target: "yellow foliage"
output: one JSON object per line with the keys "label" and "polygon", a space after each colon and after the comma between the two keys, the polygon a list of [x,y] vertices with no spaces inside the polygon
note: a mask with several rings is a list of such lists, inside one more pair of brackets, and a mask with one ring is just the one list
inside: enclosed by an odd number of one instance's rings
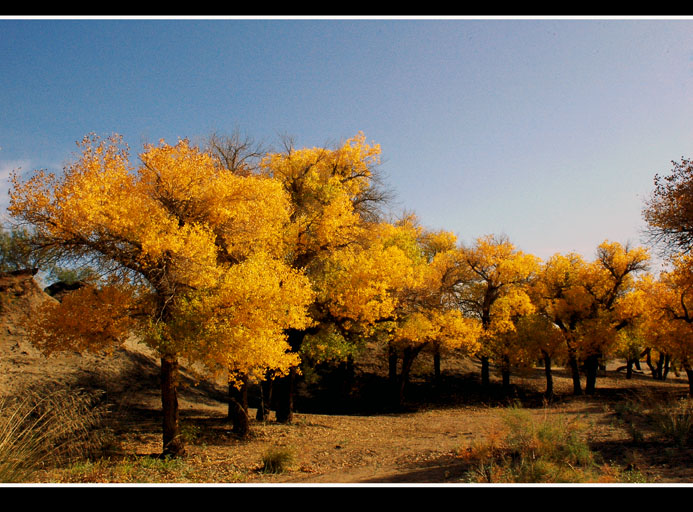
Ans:
{"label": "yellow foliage", "polygon": [[460,249],[461,268],[464,273],[462,280],[466,283],[460,292],[461,302],[467,310],[478,317],[484,327],[484,338],[489,339],[499,334],[514,330],[514,319],[520,316],[533,313],[534,307],[528,293],[528,285],[539,268],[539,258],[518,250],[509,241],[492,236],[478,238],[474,247]]}
{"label": "yellow foliage", "polygon": [[[105,269],[143,279],[149,290],[140,297],[149,309],[135,316],[126,300],[128,287],[121,287],[122,298],[115,291],[118,287],[103,287],[92,299],[89,288],[72,295],[61,304],[53,307],[35,329],[35,341],[47,350],[86,347],[93,343],[114,343],[135,327],[165,357],[190,356],[214,365],[245,369],[254,366],[285,368],[296,362],[296,355],[288,355],[283,330],[290,327],[301,328],[308,324],[306,309],[313,297],[306,278],[283,263],[292,240],[287,234],[293,211],[289,196],[280,182],[268,176],[238,175],[220,167],[215,160],[183,140],[174,145],[145,146],[139,167],[130,166],[129,151],[117,136],[103,141],[93,136],[82,141],[82,155],[59,176],[40,172],[24,183],[14,176],[10,213],[34,225],[41,244],[59,250],[58,255],[83,256],[102,262]],[[81,318],[100,318],[80,326]]]}
{"label": "yellow foliage", "polygon": [[434,344],[438,347],[449,350],[462,349],[468,354],[474,354],[479,348],[479,341],[482,331],[480,323],[472,319],[464,317],[459,310],[430,310],[421,312],[415,312],[405,317],[393,332],[393,339],[397,344],[416,345]]}
{"label": "yellow foliage", "polygon": [[637,290],[639,292],[640,306],[644,310],[638,323],[643,337],[652,348],[679,358],[686,363],[693,355],[693,306],[691,302],[691,293],[693,289],[693,258],[687,255],[678,255],[672,259],[672,266],[669,271],[661,273],[658,278],[648,275],[637,283]]}
{"label": "yellow foliage", "polygon": [[291,217],[292,227],[289,233],[289,243],[293,249],[292,261],[300,266],[304,266],[314,258],[327,251],[350,244],[362,236],[362,220],[354,208],[354,200],[370,187],[371,168],[379,162],[380,146],[367,144],[363,134],[359,134],[334,150],[323,148],[308,148],[267,155],[261,162],[262,172],[280,184],[289,195],[292,207]]}
{"label": "yellow foliage", "polygon": [[637,272],[645,270],[649,257],[647,251],[642,248],[629,248],[613,242],[605,241],[597,248],[597,259],[588,263],[580,256],[573,253],[565,255],[557,254],[548,259],[543,266],[540,275],[533,288],[533,295],[539,308],[568,334],[567,340],[573,349],[584,355],[605,354],[618,344],[617,328],[636,321],[644,312],[644,295],[637,290],[635,276]]}

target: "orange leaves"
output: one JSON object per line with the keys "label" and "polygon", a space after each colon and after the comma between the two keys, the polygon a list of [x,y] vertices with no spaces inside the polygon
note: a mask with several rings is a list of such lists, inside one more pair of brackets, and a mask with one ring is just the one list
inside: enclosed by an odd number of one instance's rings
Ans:
{"label": "orange leaves", "polygon": [[125,342],[135,324],[132,317],[137,307],[134,287],[110,284],[98,288],[93,285],[87,285],[64,296],[62,302],[47,302],[26,327],[32,343],[44,353],[48,355],[55,351],[72,350],[77,352],[111,350]]}

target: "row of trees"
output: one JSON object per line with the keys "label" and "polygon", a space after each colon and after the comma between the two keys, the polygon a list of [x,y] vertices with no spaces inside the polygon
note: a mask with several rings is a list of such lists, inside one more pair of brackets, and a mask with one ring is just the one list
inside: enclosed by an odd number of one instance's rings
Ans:
{"label": "row of trees", "polygon": [[[592,262],[576,254],[556,255],[545,261],[519,250],[505,237],[486,236],[467,247],[450,232],[425,229],[412,214],[388,220],[384,214],[390,197],[378,173],[380,148],[359,135],[334,148],[296,148],[288,142],[281,152],[263,152],[239,137],[212,137],[201,149],[186,141],[145,146],[136,164],[120,138],[85,138],[78,158],[59,175],[39,171],[25,181],[14,175],[9,210],[14,219],[31,227],[30,253],[40,261],[63,267],[92,269],[82,287],[44,309],[28,328],[31,341],[48,354],[57,350],[102,350],[118,346],[133,333],[160,353],[164,455],[184,454],[178,419],[178,370],[181,359],[195,361],[228,378],[231,390],[241,390],[250,382],[272,381],[280,400],[276,419],[291,422],[293,382],[302,361],[348,360],[369,341],[387,348],[394,401],[401,404],[413,362],[424,350],[434,354],[438,371],[440,356],[452,351],[480,358],[482,384],[489,385],[491,363],[501,368],[504,386],[509,386],[511,369],[544,360],[548,394],[552,394],[551,361],[571,367],[575,393],[582,393],[580,370],[583,366],[587,376],[585,392],[594,392],[599,361],[605,357],[647,347],[666,353],[688,368],[689,326],[692,321],[684,297],[691,281],[688,258],[677,258],[675,269],[656,278],[646,273],[647,251],[604,241]],[[237,406],[234,426],[247,424],[247,409]]]}

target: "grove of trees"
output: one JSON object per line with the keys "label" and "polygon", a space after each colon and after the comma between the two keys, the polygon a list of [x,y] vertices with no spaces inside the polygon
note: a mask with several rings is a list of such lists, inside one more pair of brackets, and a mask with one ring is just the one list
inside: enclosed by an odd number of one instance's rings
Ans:
{"label": "grove of trees", "polygon": [[391,406],[404,404],[413,362],[424,352],[434,358],[436,378],[440,377],[440,358],[452,353],[479,360],[481,386],[489,386],[491,364],[501,371],[503,389],[509,389],[512,371],[543,363],[547,397],[553,394],[552,367],[557,364],[571,369],[574,394],[595,393],[599,365],[611,358],[625,358],[629,369],[646,354],[666,369],[673,366],[685,369],[693,392],[693,168],[687,159],[675,164],[672,175],[655,177],[655,190],[644,210],[653,244],[667,253],[668,270],[652,274],[648,249],[606,240],[596,248],[593,260],[578,254],[556,254],[544,261],[520,250],[505,236],[488,234],[465,246],[450,232],[425,228],[414,214],[391,215],[390,194],[379,171],[380,147],[359,134],[334,147],[296,148],[288,140],[281,151],[264,151],[238,136],[212,137],[199,147],[186,140],[144,146],[135,160],[121,138],[86,137],[80,144],[82,154],[59,174],[38,171],[26,180],[13,175],[9,211],[16,225],[1,234],[2,270],[40,266],[53,276],[78,275],[82,285],[61,300],[46,305],[30,325],[28,339],[46,354],[56,351],[112,350],[133,335],[157,351],[161,362],[162,452],[175,457],[186,453],[179,422],[178,385],[180,361],[194,362],[229,381],[229,413],[239,434],[247,433],[248,421],[243,391],[251,383],[270,384],[277,403],[277,421],[292,422],[294,381],[302,366],[334,361],[349,366],[360,351],[376,348],[388,358]]}

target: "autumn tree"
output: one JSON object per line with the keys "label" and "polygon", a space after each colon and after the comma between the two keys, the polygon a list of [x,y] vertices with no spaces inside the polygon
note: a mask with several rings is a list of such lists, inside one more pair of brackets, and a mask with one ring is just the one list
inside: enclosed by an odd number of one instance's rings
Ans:
{"label": "autumn tree", "polygon": [[[271,178],[281,186],[290,199],[291,212],[286,260],[291,267],[305,274],[311,282],[316,298],[310,308],[313,326],[303,329],[293,328],[287,332],[289,342],[294,352],[300,352],[307,335],[317,335],[329,324],[343,329],[343,320],[330,314],[326,307],[325,282],[336,263],[331,257],[342,258],[351,249],[368,242],[368,232],[380,219],[381,209],[388,196],[378,172],[381,151],[379,145],[367,143],[364,134],[359,134],[335,148],[320,147],[296,149],[290,141],[286,141],[284,151],[267,154],[259,164],[260,174]],[[288,376],[279,382],[274,393],[278,395],[277,420],[290,423],[292,417],[293,384],[298,367],[293,367]],[[345,314],[346,320],[354,315]],[[328,336],[325,340],[336,339]]]}
{"label": "autumn tree", "polygon": [[[415,218],[409,217],[400,222],[398,226],[402,231],[398,241],[406,251],[412,271],[412,279],[398,288],[393,295],[397,302],[394,312],[394,318],[388,337],[391,354],[391,368],[398,357],[401,361],[400,375],[396,378],[397,388],[395,403],[401,405],[414,361],[422,351],[427,350],[439,354],[443,351],[461,351],[468,355],[475,353],[479,347],[478,340],[481,333],[481,326],[478,320],[464,315],[458,308],[454,291],[458,274],[458,254],[456,250],[456,239],[453,234],[445,231],[435,231],[423,229]],[[397,375],[392,367],[391,379]]]}
{"label": "autumn tree", "polygon": [[[32,339],[40,346],[59,349],[121,343],[132,329],[160,354],[164,455],[181,455],[185,452],[178,421],[178,370],[181,357],[244,371],[264,365],[284,372],[297,361],[286,342],[285,329],[306,327],[305,307],[312,294],[303,275],[283,263],[292,206],[279,181],[260,176],[241,176],[224,168],[218,161],[183,140],[176,144],[146,145],[137,165],[131,164],[129,150],[118,136],[104,140],[89,136],[81,143],[82,154],[60,175],[39,171],[25,182],[14,176],[9,209],[14,218],[32,225],[37,247],[52,254],[57,261],[87,261],[109,278],[105,286],[85,288],[71,299],[51,306],[45,314],[46,321],[38,322]],[[81,319],[80,325],[66,325],[76,318]]]}
{"label": "autumn tree", "polygon": [[671,356],[683,367],[688,377],[691,397],[693,394],[693,262],[690,255],[682,255],[673,259],[671,268],[657,277],[649,276],[638,284],[643,294],[645,305],[641,323],[643,336],[650,348]]}
{"label": "autumn tree", "polygon": [[572,374],[574,394],[581,394],[580,365],[584,364],[586,372],[586,393],[594,393],[599,361],[616,343],[618,330],[624,328],[633,319],[619,308],[624,298],[633,287],[635,274],[646,269],[649,256],[643,248],[632,248],[616,243],[605,241],[598,247],[596,260],[587,263],[580,255],[573,253],[565,255],[557,254],[548,259],[544,264],[535,288],[541,311],[562,330],[565,338],[569,365]]}
{"label": "autumn tree", "polygon": [[511,368],[519,368],[522,372],[535,368],[539,360],[542,364],[546,383],[544,395],[548,398],[552,397],[554,393],[552,365],[554,361],[561,361],[564,355],[564,340],[560,329],[543,315],[536,308],[534,312],[518,315],[514,321],[514,329],[498,334],[492,342],[491,349],[501,368],[503,388],[507,393],[509,389]]}
{"label": "autumn tree", "polygon": [[493,345],[498,335],[515,330],[513,321],[516,317],[534,312],[534,307],[527,293],[527,288],[532,278],[538,269],[539,261],[535,256],[520,251],[505,237],[489,235],[477,239],[474,245],[460,248],[460,269],[461,275],[456,290],[459,307],[467,314],[476,317],[482,324],[481,350],[477,354],[481,361],[481,384],[487,387],[490,383],[490,361],[493,354]]}
{"label": "autumn tree", "polygon": [[648,226],[648,232],[652,243],[663,247],[670,254],[689,253],[693,247],[693,161],[683,158],[678,162],[672,161],[673,168],[670,173],[666,175],[656,174],[654,180],[654,190],[646,202],[643,214]]}

